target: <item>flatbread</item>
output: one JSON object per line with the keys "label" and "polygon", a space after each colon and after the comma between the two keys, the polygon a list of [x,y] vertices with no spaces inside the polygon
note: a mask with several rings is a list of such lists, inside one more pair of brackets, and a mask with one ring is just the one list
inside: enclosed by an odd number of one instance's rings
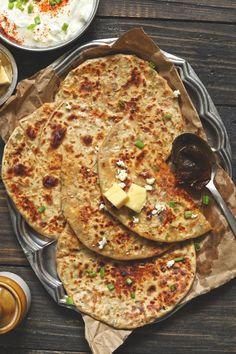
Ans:
{"label": "flatbread", "polygon": [[[69,222],[82,242],[92,249],[106,256],[118,259],[131,259],[151,257],[163,253],[169,246],[164,245],[144,240],[131,232],[117,222],[104,210],[100,210],[101,200],[100,188],[97,183],[97,151],[103,140],[106,132],[110,129],[115,119],[120,121],[122,114],[115,116],[109,112],[105,113],[96,108],[92,108],[77,100],[73,100],[62,103],[51,104],[44,106],[20,122],[21,126],[16,128],[5,147],[3,177],[6,187],[16,206],[28,223],[38,232],[51,238],[57,238],[64,228],[67,220]],[[84,218],[84,210],[88,210],[89,207],[91,214],[88,220]],[[61,182],[61,174],[62,162],[63,160],[63,189]],[[106,243],[102,248],[99,243],[104,239]],[[65,216],[62,212],[61,204],[62,200]],[[44,211],[38,211],[43,207]]]}
{"label": "flatbread", "polygon": [[44,182],[45,174],[44,166],[42,163],[42,156],[46,152],[43,146],[40,145],[42,132],[53,112],[59,103],[45,104],[30,115],[20,121],[20,125],[16,127],[5,146],[3,158],[2,177],[4,183],[8,194],[12,199],[18,210],[26,220],[28,224],[41,234],[51,238],[57,238],[65,226],[65,219],[62,213],[60,205],[60,186],[57,185],[53,188],[46,187]]}
{"label": "flatbread", "polygon": [[[133,224],[131,216],[131,210],[125,206],[119,209],[116,208],[104,198],[107,209],[120,221],[126,226],[143,237],[157,241],[170,243],[200,236],[210,230],[211,226],[200,211],[198,207],[187,193],[182,189],[176,187],[176,181],[174,176],[165,162],[167,156],[166,153],[170,148],[166,149],[158,148],[159,119],[154,120],[150,117],[143,118],[137,114],[134,120],[132,116],[125,118],[112,129],[103,144],[99,152],[99,177],[101,190],[104,194],[115,182],[119,182],[120,169],[127,173],[127,178],[122,182],[125,183],[124,191],[128,191],[132,183],[136,184],[147,189],[147,198],[146,203],[140,213],[134,215],[140,221]],[[144,146],[139,147],[135,145],[138,137]],[[117,163],[122,162],[125,167],[120,168]],[[162,140],[162,144],[169,144],[168,141]]]}
{"label": "flatbread", "polygon": [[[133,259],[149,257],[163,253],[170,246],[144,240],[137,235],[131,232],[117,222],[103,209],[101,209],[101,195],[97,177],[97,152],[104,138],[107,131],[109,131],[113,123],[114,115],[108,111],[104,112],[96,108],[93,108],[77,100],[64,102],[53,114],[43,134],[42,143],[47,154],[45,157],[49,161],[62,161],[61,180],[57,183],[61,184],[61,196],[63,213],[67,221],[76,234],[80,241],[89,248],[103,255],[116,259]],[[55,149],[50,148],[51,143],[58,134],[57,131],[64,131],[64,136],[59,146]],[[121,115],[117,114],[115,120],[121,119]],[[47,164],[45,164],[44,171],[47,173]]]}
{"label": "flatbread", "polygon": [[[155,125],[157,139],[153,148],[159,149],[165,157],[170,153],[172,140],[184,130],[184,124],[177,97],[164,78],[159,75],[157,71],[153,68],[153,64],[139,58],[134,55],[117,54],[99,58],[87,60],[69,73],[62,83],[56,98],[58,100],[73,99],[80,98],[89,105],[99,108],[105,112],[107,109],[115,115],[120,113],[124,116],[128,114],[134,118],[138,113],[142,117],[144,124],[142,129],[149,129],[153,127],[154,122],[159,123]],[[146,118],[150,120],[150,126],[144,123]],[[173,115],[171,119],[165,118],[169,115]]]}
{"label": "flatbread", "polygon": [[191,288],[194,279],[196,268],[196,259],[194,247],[191,242],[177,247],[163,256],[144,261],[123,262],[113,261],[95,254],[82,245],[75,236],[65,230],[61,235],[58,241],[57,250],[57,271],[68,295],[73,298],[74,304],[78,310],[91,316],[96,319],[104,322],[111,326],[120,329],[131,329],[145,325],[154,321],[166,315],[181,301]]}

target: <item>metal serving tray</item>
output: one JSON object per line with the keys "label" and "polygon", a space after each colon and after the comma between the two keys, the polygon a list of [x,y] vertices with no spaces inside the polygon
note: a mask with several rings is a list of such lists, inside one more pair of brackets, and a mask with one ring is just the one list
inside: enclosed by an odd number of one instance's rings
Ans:
{"label": "metal serving tray", "polygon": [[[74,305],[67,305],[66,300],[66,293],[62,284],[57,275],[56,266],[56,241],[47,238],[35,232],[25,221],[16,209],[12,201],[9,199],[8,203],[13,226],[16,236],[30,264],[40,281],[47,291],[57,304],[77,311]],[[186,88],[198,112],[210,144],[218,156],[222,166],[232,177],[232,156],[229,141],[225,127],[206,89],[188,62],[183,59],[163,51],[163,52],[175,65]],[[52,66],[60,77],[65,76],[74,66],[75,61],[79,58],[83,50],[106,44],[110,46],[117,38],[111,38],[113,39],[96,40],[88,43],[64,55],[54,62]],[[183,306],[180,304],[169,314],[156,321],[156,323],[162,321],[173,314]]]}

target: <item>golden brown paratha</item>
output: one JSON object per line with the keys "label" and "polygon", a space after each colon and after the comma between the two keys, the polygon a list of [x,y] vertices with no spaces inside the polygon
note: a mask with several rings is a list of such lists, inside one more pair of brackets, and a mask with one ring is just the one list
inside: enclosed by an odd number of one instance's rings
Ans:
{"label": "golden brown paratha", "polygon": [[[110,129],[115,119],[121,119],[121,116],[103,112],[78,101],[73,100],[62,103],[47,105],[22,121],[21,125],[24,129],[20,127],[16,128],[5,149],[3,174],[6,187],[18,209],[30,225],[40,233],[49,237],[57,238],[64,228],[67,219],[80,239],[90,248],[104,255],[118,259],[133,259],[150,257],[164,252],[168,246],[144,240],[131,232],[117,222],[112,220],[112,217],[101,208],[101,200],[100,189],[97,183],[97,173],[96,169],[97,151],[103,140],[106,132]],[[61,169],[63,159],[63,189],[61,194]],[[65,214],[66,219],[62,213],[61,202],[62,195]],[[92,215],[88,218],[88,209]],[[17,154],[17,162],[13,159]]]}
{"label": "golden brown paratha", "polygon": [[[116,54],[109,56],[88,60],[86,61],[70,72],[62,83],[56,99],[60,100],[80,98],[86,103],[91,106],[99,108],[105,112],[107,109],[115,115],[120,113],[124,116],[128,114],[134,118],[138,114],[143,117],[143,129],[147,133],[155,125],[157,138],[153,147],[158,150],[167,157],[170,152],[172,142],[177,135],[183,132],[184,124],[178,101],[177,95],[169,86],[166,80],[153,68],[153,64],[143,60],[133,55]],[[145,124],[146,117],[150,125]]]}
{"label": "golden brown paratha", "polygon": [[[126,226],[145,238],[163,242],[173,242],[180,241],[199,236],[209,231],[211,227],[197,206],[190,197],[183,189],[177,188],[175,178],[168,166],[164,161],[171,146],[168,142],[162,139],[161,144],[168,145],[168,149],[163,149],[163,145],[159,145],[158,135],[161,116],[155,120],[150,117],[143,118],[137,114],[134,120],[132,116],[124,119],[113,127],[103,144],[99,152],[99,180],[102,193],[110,189],[112,185],[121,179],[124,184],[123,190],[128,192],[132,183],[133,183],[146,189],[146,202],[140,213],[132,213],[129,207],[124,206],[119,209],[115,208],[106,198],[104,199],[108,210]],[[135,223],[132,221],[133,215],[139,221]],[[122,168],[117,165],[122,162],[123,166]],[[166,124],[172,124],[169,120]]]}
{"label": "golden brown paratha", "polygon": [[[59,166],[62,162],[61,181],[58,176],[59,184],[62,182],[61,189],[62,207],[65,218],[76,234],[79,239],[89,248],[106,256],[117,259],[132,259],[149,257],[163,253],[169,246],[144,240],[135,234],[129,231],[117,222],[102,208],[102,201],[97,176],[97,152],[107,132],[113,124],[114,116],[109,111],[104,112],[96,108],[92,108],[79,101],[68,101],[60,106],[53,114],[42,136],[42,144],[47,153],[45,156],[47,163],[44,164],[44,173],[48,174],[52,172],[52,168],[48,169],[50,161],[59,161]],[[60,136],[59,132],[63,132],[63,136],[56,149],[52,148],[52,141],[55,141],[55,137]],[[116,120],[121,119],[120,115],[116,115]]]}
{"label": "golden brown paratha", "polygon": [[58,241],[57,250],[57,271],[68,295],[72,297],[75,305],[80,311],[87,314],[116,328],[131,329],[150,323],[170,312],[183,298],[187,294],[190,289],[194,279],[196,264],[196,259],[194,247],[191,242],[187,244],[177,247],[163,256],[144,261],[121,262],[109,260],[92,252],[82,245],[76,237],[68,231],[66,229],[61,235]]}
{"label": "golden brown paratha", "polygon": [[7,192],[14,202],[18,210],[30,225],[38,232],[43,235],[54,238],[58,237],[65,225],[65,220],[62,214],[60,203],[60,187],[57,182],[53,188],[46,183],[44,166],[42,162],[43,155],[47,154],[44,148],[41,144],[41,135],[44,128],[58,104],[59,103],[52,103],[50,104],[45,104],[30,115],[23,119],[13,132],[6,145],[4,151],[2,172],[2,176]]}

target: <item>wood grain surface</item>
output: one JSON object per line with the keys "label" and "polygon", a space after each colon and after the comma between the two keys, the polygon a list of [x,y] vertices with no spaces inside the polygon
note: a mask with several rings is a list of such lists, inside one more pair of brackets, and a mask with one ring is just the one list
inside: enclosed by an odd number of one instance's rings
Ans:
{"label": "wood grain surface", "polygon": [[[96,17],[86,33],[71,45],[65,48],[47,53],[32,53],[8,47],[16,59],[19,71],[19,79],[25,78],[48,65],[65,52],[86,42],[93,39],[117,37],[133,27],[142,27],[162,49],[182,57],[189,61],[207,88],[225,124],[233,153],[234,180],[236,181],[236,42],[236,0],[230,0],[167,0],[119,0],[115,1],[101,0]],[[11,333],[0,336],[0,354],[44,354],[75,353],[80,354],[91,353],[84,336],[84,325],[80,315],[56,305],[46,292],[32,271],[14,235],[7,207],[6,196],[2,183],[0,181],[0,271],[9,270],[23,277],[29,285],[32,293],[32,304],[29,314],[21,326]],[[120,354],[165,354],[212,353],[216,354],[227,353],[236,353],[236,281],[233,280],[224,286],[194,300],[169,319],[161,323],[136,330],[115,353]],[[0,143],[0,152],[3,148],[3,143]]]}

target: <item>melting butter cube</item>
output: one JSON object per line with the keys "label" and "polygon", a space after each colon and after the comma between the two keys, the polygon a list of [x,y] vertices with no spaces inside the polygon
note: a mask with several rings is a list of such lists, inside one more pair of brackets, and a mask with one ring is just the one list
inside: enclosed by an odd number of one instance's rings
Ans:
{"label": "melting butter cube", "polygon": [[127,195],[127,193],[123,191],[123,189],[116,183],[114,183],[111,188],[104,193],[104,196],[117,208],[121,208],[126,202],[128,198]]}
{"label": "melting butter cube", "polygon": [[128,191],[127,196],[128,194],[128,199],[124,206],[126,206],[139,214],[146,202],[146,189],[140,186],[133,183],[132,183]]}
{"label": "melting butter cube", "polygon": [[4,85],[8,84],[9,86],[10,82],[10,81],[6,72],[3,66],[0,63],[0,85]]}

